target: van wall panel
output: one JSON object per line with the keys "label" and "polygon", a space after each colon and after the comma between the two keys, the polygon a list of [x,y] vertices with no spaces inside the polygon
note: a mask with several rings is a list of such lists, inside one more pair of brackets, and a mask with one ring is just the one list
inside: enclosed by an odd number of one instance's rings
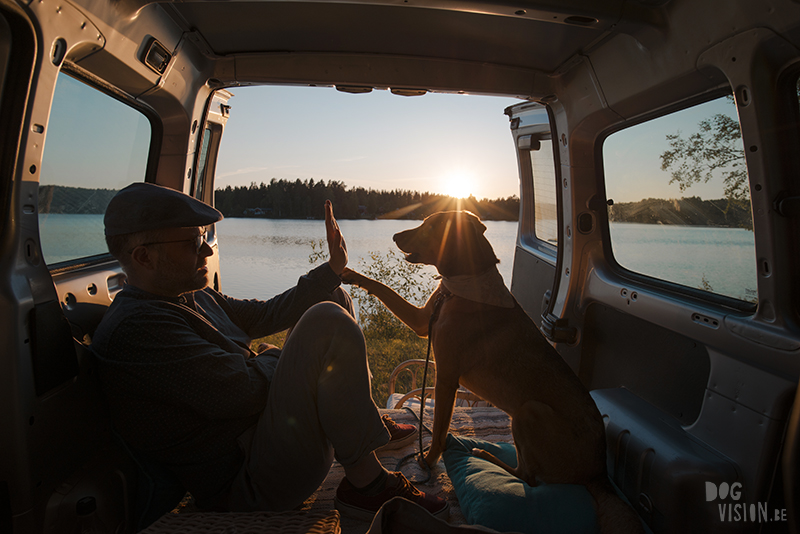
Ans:
{"label": "van wall panel", "polygon": [[582,344],[580,378],[592,389],[624,387],[671,415],[683,424],[688,424],[697,419],[701,409],[711,366],[708,352],[704,346],[687,337],[672,332],[657,325],[600,304],[592,304],[587,309]]}

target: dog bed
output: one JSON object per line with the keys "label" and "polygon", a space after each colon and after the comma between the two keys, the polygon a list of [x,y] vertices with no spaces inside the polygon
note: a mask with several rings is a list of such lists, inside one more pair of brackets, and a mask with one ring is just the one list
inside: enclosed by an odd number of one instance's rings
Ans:
{"label": "dog bed", "polygon": [[592,498],[585,486],[564,484],[539,485],[533,488],[493,463],[473,456],[472,449],[476,448],[488,451],[508,465],[516,467],[516,450],[511,443],[495,443],[449,434],[447,438],[447,448],[443,455],[445,465],[459,502],[462,513],[469,524],[479,524],[502,532],[513,531],[538,534],[562,532],[594,534],[599,531]]}

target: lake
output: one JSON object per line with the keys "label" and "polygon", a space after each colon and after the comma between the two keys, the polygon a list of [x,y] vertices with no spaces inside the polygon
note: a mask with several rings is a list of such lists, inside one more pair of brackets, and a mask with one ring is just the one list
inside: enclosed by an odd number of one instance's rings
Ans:
{"label": "lake", "polygon": [[[241,298],[268,298],[296,284],[298,278],[312,267],[309,261],[313,243],[325,238],[325,226],[322,220],[301,220],[228,218],[217,224],[220,256],[221,288],[226,294]],[[349,267],[355,270],[364,270],[360,267],[369,257],[370,253],[376,252],[383,256],[392,251],[399,251],[392,241],[393,234],[419,225],[421,221],[407,220],[338,220],[347,245],[349,258]],[[504,221],[486,221],[486,234],[501,262],[498,266],[507,286],[510,286],[513,257],[517,232],[517,223]],[[426,271],[432,276],[437,272],[431,267],[426,267]]]}
{"label": "lake", "polygon": [[610,230],[613,254],[619,264],[631,270],[691,287],[710,291],[742,300],[755,302],[757,298],[757,278],[754,233],[747,229],[631,223],[611,223]]}
{"label": "lake", "polygon": [[[634,271],[696,288],[704,288],[739,299],[754,301],[757,297],[757,275],[753,232],[745,229],[624,223],[611,223],[611,239],[614,256],[621,265]],[[324,220],[229,218],[217,223],[220,257],[221,287],[224,292],[238,298],[268,298],[293,286],[299,277],[310,269],[309,257],[313,251],[311,244],[325,238]],[[39,218],[44,256],[48,264],[105,252],[102,215],[41,214]],[[385,254],[397,250],[392,240],[394,233],[417,226],[421,221],[405,220],[339,220],[348,248],[351,269],[360,270],[371,253]],[[501,262],[498,266],[507,286],[510,286],[517,231],[517,222],[486,221],[486,234]],[[433,277],[435,270],[429,266],[426,271]]]}

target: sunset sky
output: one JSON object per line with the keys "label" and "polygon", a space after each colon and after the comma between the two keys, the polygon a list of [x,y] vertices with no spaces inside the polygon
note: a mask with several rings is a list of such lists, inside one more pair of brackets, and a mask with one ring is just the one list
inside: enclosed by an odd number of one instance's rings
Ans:
{"label": "sunset sky", "polygon": [[[232,89],[231,113],[223,136],[216,171],[216,187],[241,186],[278,179],[340,181],[348,186],[379,190],[406,190],[493,199],[519,195],[518,170],[514,145],[505,108],[520,101],[511,98],[445,94],[401,97],[382,90],[356,96],[327,88],[264,86]],[[59,76],[47,133],[40,183],[115,189],[144,177],[150,140],[150,125],[141,113],[64,75]],[[686,137],[697,130],[699,120],[720,112],[737,117],[733,99],[723,98],[634,126],[610,135],[602,147],[607,196],[620,203],[650,198],[680,198],[687,195],[710,199],[723,197],[721,183],[699,184],[682,193],[676,184],[669,185],[670,174],[660,169],[660,154],[669,147],[665,136],[679,132]]]}
{"label": "sunset sky", "polygon": [[463,195],[473,194],[479,198],[498,198],[519,194],[517,163],[508,118],[503,112],[507,106],[517,103],[517,99],[467,95],[431,94],[405,98],[382,90],[357,96],[330,88],[266,87],[232,88],[231,115],[223,136],[216,176],[217,187],[244,185],[276,179],[341,181],[351,188],[357,186],[381,190],[401,189]]}

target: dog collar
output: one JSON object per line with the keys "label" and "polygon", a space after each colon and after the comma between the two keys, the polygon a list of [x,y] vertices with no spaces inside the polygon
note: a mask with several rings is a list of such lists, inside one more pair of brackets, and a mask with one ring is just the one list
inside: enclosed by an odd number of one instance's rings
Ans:
{"label": "dog collar", "polygon": [[444,289],[456,296],[477,302],[499,307],[512,308],[516,307],[516,301],[506,286],[501,275],[495,266],[480,275],[464,275],[449,277],[442,277],[441,283]]}

